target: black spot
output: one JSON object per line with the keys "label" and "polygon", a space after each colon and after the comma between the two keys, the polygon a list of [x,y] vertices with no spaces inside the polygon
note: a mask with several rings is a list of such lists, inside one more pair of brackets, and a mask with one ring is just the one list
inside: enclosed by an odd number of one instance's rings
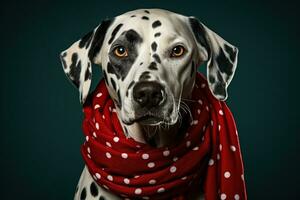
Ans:
{"label": "black spot", "polygon": [[216,60],[218,64],[218,66],[219,68],[222,73],[226,73],[229,76],[233,74],[233,69],[232,71],[233,66],[231,62],[229,60],[225,55],[222,49],[220,48],[218,56],[217,55]]}
{"label": "black spot", "polygon": [[142,19],[145,20],[149,20],[149,17],[145,16],[143,16]]}
{"label": "black spot", "polygon": [[120,109],[122,105],[121,103],[121,99],[120,90],[118,90],[117,93],[118,97],[118,101],[117,105]]}
{"label": "black spot", "polygon": [[110,80],[114,90],[116,91],[116,84],[113,78],[110,79]]}
{"label": "black spot", "polygon": [[134,85],[135,81],[133,81],[129,84],[128,89],[128,90]]}
{"label": "black spot", "polygon": [[202,25],[197,19],[193,18],[189,18],[189,21],[193,32],[198,43],[205,47],[208,52],[208,57],[210,57],[211,51],[206,39],[206,33],[205,29]]}
{"label": "black spot", "polygon": [[120,77],[119,73],[116,73],[117,68],[116,70],[115,67],[114,68],[110,62],[108,62],[107,65],[107,72],[113,74],[115,74],[119,80],[120,78]]}
{"label": "black spot", "polygon": [[214,87],[214,93],[225,97],[226,95],[225,87],[224,87],[222,83],[218,82],[217,82]]}
{"label": "black spot", "polygon": [[157,43],[155,42],[154,41],[151,45],[152,50],[155,52],[157,49]]}
{"label": "black spot", "polygon": [[94,35],[89,52],[88,51],[88,56],[91,61],[93,61],[93,59],[100,50],[102,46],[105,36],[107,30],[113,21],[114,20],[103,20],[101,24],[97,29]]}
{"label": "black spot", "polygon": [[151,62],[148,68],[151,70],[158,70],[157,65],[155,62]]}
{"label": "black spot", "polygon": [[128,136],[128,131],[126,127],[124,125],[123,128],[124,126],[125,135]]}
{"label": "black spot", "polygon": [[194,61],[192,61],[191,72],[191,77],[192,77],[195,71],[195,66]]}
{"label": "black spot", "polygon": [[140,36],[135,30],[131,29],[121,34],[125,34],[125,36],[128,41],[129,42],[134,44],[137,43],[141,43],[143,40]]}
{"label": "black spot", "polygon": [[159,26],[161,26],[161,22],[158,20],[152,23],[152,27],[155,28]]}
{"label": "black spot", "polygon": [[159,32],[157,33],[156,34],[155,32],[154,37],[158,37],[162,34]]}
{"label": "black spot", "polygon": [[67,56],[67,52],[64,52],[64,53],[60,55],[60,58],[64,68],[65,70],[67,68],[67,64],[64,58]]}
{"label": "black spot", "polygon": [[[89,69],[90,69],[90,66],[86,69],[85,73],[85,77],[84,80],[87,81],[89,79],[91,79],[91,73]],[[89,66],[90,64],[91,63],[88,64]]]}
{"label": "black spot", "polygon": [[98,194],[98,189],[95,183],[93,181],[90,186],[90,191],[93,197],[96,197]]}
{"label": "black spot", "polygon": [[150,72],[146,71],[144,72],[143,72],[139,78],[139,80],[146,80],[151,78],[150,74],[149,76]]}
{"label": "black spot", "polygon": [[236,51],[231,47],[226,44],[224,44],[225,51],[229,54],[231,62],[234,62],[236,57]]}
{"label": "black spot", "polygon": [[74,85],[78,88],[80,83],[80,78],[81,66],[81,62],[80,60],[76,66],[76,63],[78,59],[78,55],[77,53],[73,53],[71,58],[72,62],[70,66],[70,69],[69,74],[70,78]]}
{"label": "black spot", "polygon": [[124,24],[118,24],[120,25],[116,26],[112,32],[110,40],[109,39],[108,44],[111,44],[115,37],[118,32],[123,25]]}
{"label": "black spot", "polygon": [[92,38],[93,32],[94,31],[90,31],[90,32],[86,34],[86,35],[82,37],[79,43],[79,48],[82,48],[86,46],[86,47],[90,45],[89,44]]}
{"label": "black spot", "polygon": [[80,200],[85,200],[86,198],[86,190],[84,187],[82,191],[81,190]]}
{"label": "black spot", "polygon": [[[137,32],[132,29],[123,32],[117,40],[113,43],[111,48],[109,52],[109,58],[110,62],[107,67],[108,73],[111,73],[116,75],[119,80],[121,78],[123,81],[126,77],[132,66],[135,62],[135,60],[138,56],[137,45],[142,42],[143,39],[140,36]],[[115,44],[120,45],[120,44],[125,47],[126,47],[128,52],[128,56],[124,58],[121,59],[116,56],[113,51],[115,49],[113,48]]]}
{"label": "black spot", "polygon": [[209,75],[209,81],[211,84],[215,83],[215,77],[211,75]]}
{"label": "black spot", "polygon": [[139,64],[142,65],[144,63],[142,62]]}
{"label": "black spot", "polygon": [[151,13],[147,10],[144,10],[145,13],[149,14]]}
{"label": "black spot", "polygon": [[105,200],[105,199],[102,195],[101,197],[100,195],[99,200]]}
{"label": "black spot", "polygon": [[131,18],[136,17],[136,15],[132,15],[129,17],[133,17]]}
{"label": "black spot", "polygon": [[103,70],[103,76],[106,83],[107,85],[108,83],[107,79],[108,80],[107,78],[107,74],[105,70]]}
{"label": "black spot", "polygon": [[156,61],[156,62],[161,63],[160,57],[156,54],[154,54],[153,57]]}

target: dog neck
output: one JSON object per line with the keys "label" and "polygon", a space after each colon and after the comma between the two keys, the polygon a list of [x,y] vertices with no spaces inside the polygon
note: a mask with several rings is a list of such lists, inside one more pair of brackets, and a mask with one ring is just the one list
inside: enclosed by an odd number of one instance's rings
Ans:
{"label": "dog neck", "polygon": [[[124,124],[120,118],[120,114],[118,110],[117,109],[117,114],[120,122],[122,126],[124,134],[126,135],[126,137],[134,139],[134,140],[142,143],[146,143],[154,147],[158,147],[169,146],[175,144],[179,141],[182,136],[180,133],[184,131],[181,130],[185,127],[186,122],[185,121],[181,122],[177,121],[174,125],[146,125],[138,123],[133,123],[132,125],[128,125]],[[185,117],[182,118],[185,119]]]}

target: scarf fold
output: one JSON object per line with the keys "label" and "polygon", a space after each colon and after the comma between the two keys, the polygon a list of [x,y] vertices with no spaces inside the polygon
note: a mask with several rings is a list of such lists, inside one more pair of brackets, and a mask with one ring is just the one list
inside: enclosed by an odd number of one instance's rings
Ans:
{"label": "scarf fold", "polygon": [[157,200],[164,199],[176,199],[184,200],[189,192],[194,188],[199,191],[203,191],[206,200],[228,199],[241,200],[247,200],[245,185],[242,159],[237,132],[234,120],[230,111],[224,102],[219,101],[213,97],[208,87],[206,79],[198,72],[192,96],[191,110],[193,119],[186,131],[185,136],[179,143],[173,146],[156,148],[137,142],[130,138],[126,138],[119,122],[113,102],[109,95],[105,84],[103,80],[99,83],[94,92],[90,94],[83,108],[84,115],[83,128],[86,140],[80,149],[87,167],[94,180],[101,186],[123,198],[129,198],[153,199]]}

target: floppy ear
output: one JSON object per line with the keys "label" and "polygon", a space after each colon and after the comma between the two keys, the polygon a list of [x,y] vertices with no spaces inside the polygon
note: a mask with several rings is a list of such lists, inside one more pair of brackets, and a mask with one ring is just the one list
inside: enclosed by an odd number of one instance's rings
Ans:
{"label": "floppy ear", "polygon": [[226,41],[195,18],[189,17],[189,22],[197,42],[200,57],[202,61],[207,61],[207,76],[210,90],[215,97],[220,100],[226,100],[227,96],[227,88],[231,81],[234,75],[236,69],[237,63],[238,49]]}
{"label": "floppy ear", "polygon": [[[107,30],[112,22],[112,20],[105,20],[92,31],[88,33],[83,37],[79,40],[72,44],[68,49],[64,51],[60,54],[60,58],[63,66],[63,69],[68,78],[75,86],[75,87],[79,89],[80,97],[80,101],[83,105],[88,94],[91,83],[92,73],[92,63],[95,63],[95,58],[100,51],[102,46],[103,41],[105,37]],[[101,64],[101,61],[97,60],[97,64]]]}

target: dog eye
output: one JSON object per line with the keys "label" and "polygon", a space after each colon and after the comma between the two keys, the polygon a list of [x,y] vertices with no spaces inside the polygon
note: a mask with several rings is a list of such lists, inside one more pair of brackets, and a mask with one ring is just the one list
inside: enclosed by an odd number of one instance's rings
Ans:
{"label": "dog eye", "polygon": [[121,58],[126,57],[128,56],[128,52],[126,48],[123,46],[118,46],[113,50],[115,51],[113,51],[116,56]]}
{"label": "dog eye", "polygon": [[178,46],[173,47],[173,49],[172,49],[170,57],[176,57],[177,58],[182,56],[185,52],[186,51],[184,47],[180,45],[176,45]]}

